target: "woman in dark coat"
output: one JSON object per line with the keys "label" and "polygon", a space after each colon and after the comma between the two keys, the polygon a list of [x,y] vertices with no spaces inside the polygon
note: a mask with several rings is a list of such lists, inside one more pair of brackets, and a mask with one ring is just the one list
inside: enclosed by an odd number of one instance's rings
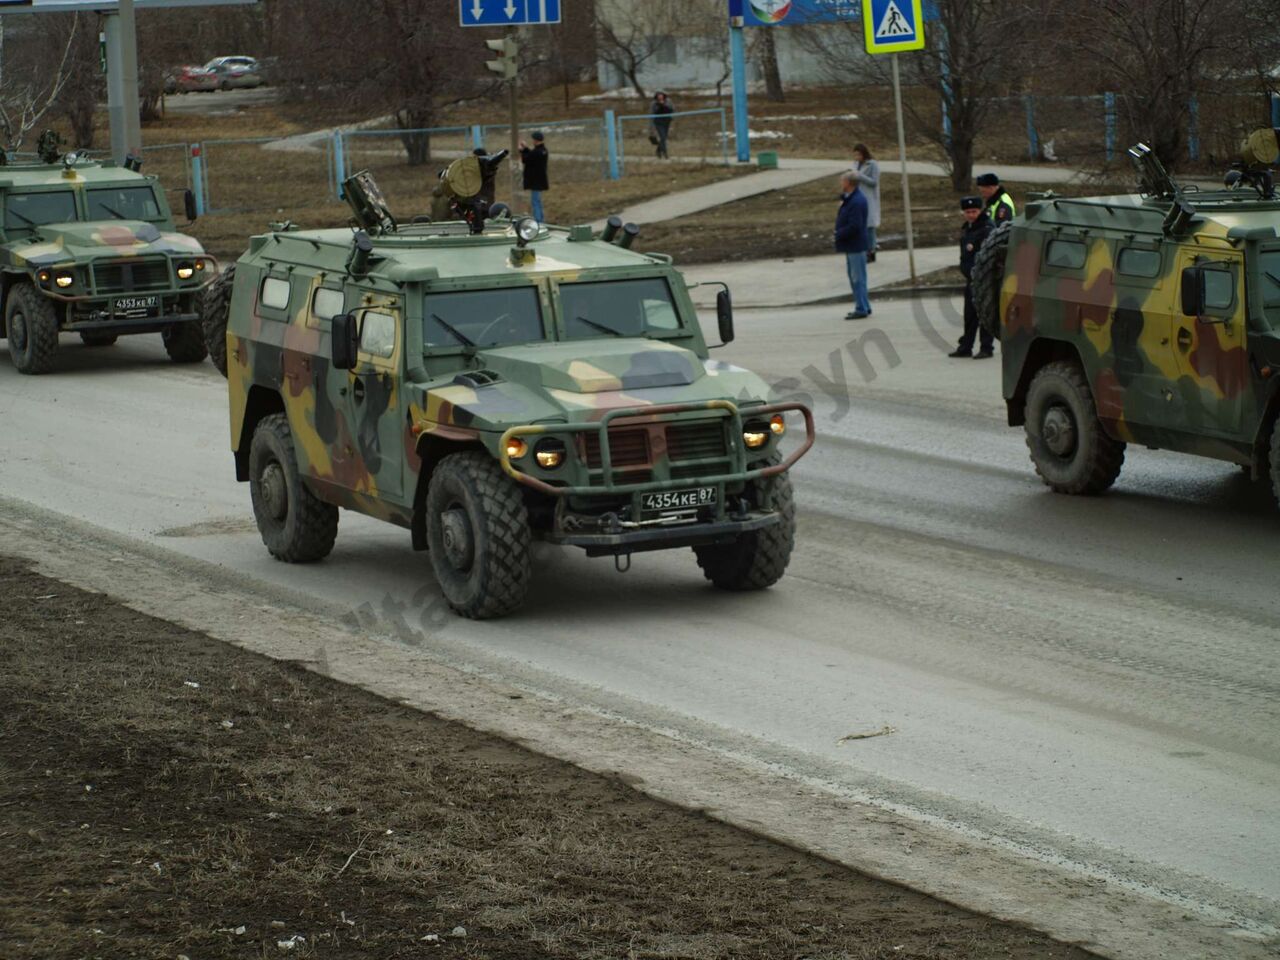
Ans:
{"label": "woman in dark coat", "polygon": [[669,158],[668,149],[668,141],[670,128],[672,121],[670,115],[676,112],[665,92],[660,91],[655,94],[651,107],[653,138],[656,145],[656,157],[661,158]]}

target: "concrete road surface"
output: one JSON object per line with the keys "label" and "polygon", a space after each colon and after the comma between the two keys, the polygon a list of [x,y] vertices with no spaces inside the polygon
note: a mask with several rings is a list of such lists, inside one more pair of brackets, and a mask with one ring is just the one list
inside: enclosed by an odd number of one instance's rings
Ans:
{"label": "concrete road surface", "polygon": [[[1031,471],[1020,432],[1004,426],[997,361],[947,360],[941,353],[955,337],[955,301],[878,303],[872,322],[844,323],[830,307],[739,312],[737,342],[716,356],[755,367],[784,394],[813,402],[821,441],[795,471],[802,516],[798,549],[788,576],[775,590],[739,597],[706,588],[689,553],[639,555],[625,577],[609,562],[553,549],[543,553],[528,610],[503,622],[476,624],[445,617],[425,557],[411,552],[406,532],[344,513],[335,554],[319,565],[288,567],[269,558],[254,529],[247,488],[235,482],[227,442],[225,383],[210,366],[176,367],[165,360],[158,337],[124,339],[113,349],[92,349],[66,338],[58,374],[18,377],[0,345],[0,495],[92,525],[164,557],[208,562],[208,579],[233,570],[312,609],[362,612],[366,624],[396,610],[422,615],[413,656],[463,668],[614,723],[621,721],[767,773],[768,780],[858,803],[859,821],[923,826],[956,837],[964,856],[899,852],[903,878],[963,902],[991,903],[977,894],[986,863],[1050,865],[1061,883],[996,896],[1000,910],[1121,956],[1266,956],[1280,938],[1280,599],[1276,586],[1279,514],[1268,493],[1227,464],[1131,449],[1117,489],[1102,498],[1064,498],[1045,491]],[[1112,893],[1169,906],[1170,924],[1108,908],[1056,924],[1088,897]],[[765,831],[795,812],[763,800],[746,820]],[[837,819],[811,845],[834,850],[845,827]]]}

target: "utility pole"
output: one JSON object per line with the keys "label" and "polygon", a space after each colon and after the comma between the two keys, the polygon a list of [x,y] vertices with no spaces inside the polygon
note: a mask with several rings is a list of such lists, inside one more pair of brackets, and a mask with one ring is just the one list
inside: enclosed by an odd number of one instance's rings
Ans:
{"label": "utility pole", "polygon": [[513,34],[499,40],[485,40],[486,47],[499,55],[497,59],[486,61],[485,66],[490,70],[508,82],[510,99],[510,156],[508,160],[511,180],[511,197],[513,209],[518,187],[516,164],[519,154],[518,81],[518,42]]}
{"label": "utility pole", "polygon": [[108,68],[107,78],[112,157],[117,164],[123,164],[129,153],[139,154],[141,150],[136,35],[134,9],[134,0],[119,0],[118,9],[106,12],[105,27]]}

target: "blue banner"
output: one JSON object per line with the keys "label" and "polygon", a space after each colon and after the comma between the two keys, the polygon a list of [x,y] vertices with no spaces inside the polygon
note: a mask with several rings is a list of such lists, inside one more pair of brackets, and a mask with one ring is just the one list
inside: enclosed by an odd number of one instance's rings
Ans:
{"label": "blue banner", "polygon": [[819,24],[862,20],[862,0],[729,0],[729,13],[731,18],[740,16],[745,27],[787,26],[807,24]]}

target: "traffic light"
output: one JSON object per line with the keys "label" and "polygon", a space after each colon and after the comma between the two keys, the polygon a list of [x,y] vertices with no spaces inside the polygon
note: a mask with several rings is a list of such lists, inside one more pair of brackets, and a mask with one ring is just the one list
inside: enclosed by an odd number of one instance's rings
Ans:
{"label": "traffic light", "polygon": [[498,59],[486,61],[485,65],[488,69],[506,80],[512,80],[516,78],[518,70],[518,45],[516,39],[509,37],[501,39],[485,41],[486,47],[499,55]]}

